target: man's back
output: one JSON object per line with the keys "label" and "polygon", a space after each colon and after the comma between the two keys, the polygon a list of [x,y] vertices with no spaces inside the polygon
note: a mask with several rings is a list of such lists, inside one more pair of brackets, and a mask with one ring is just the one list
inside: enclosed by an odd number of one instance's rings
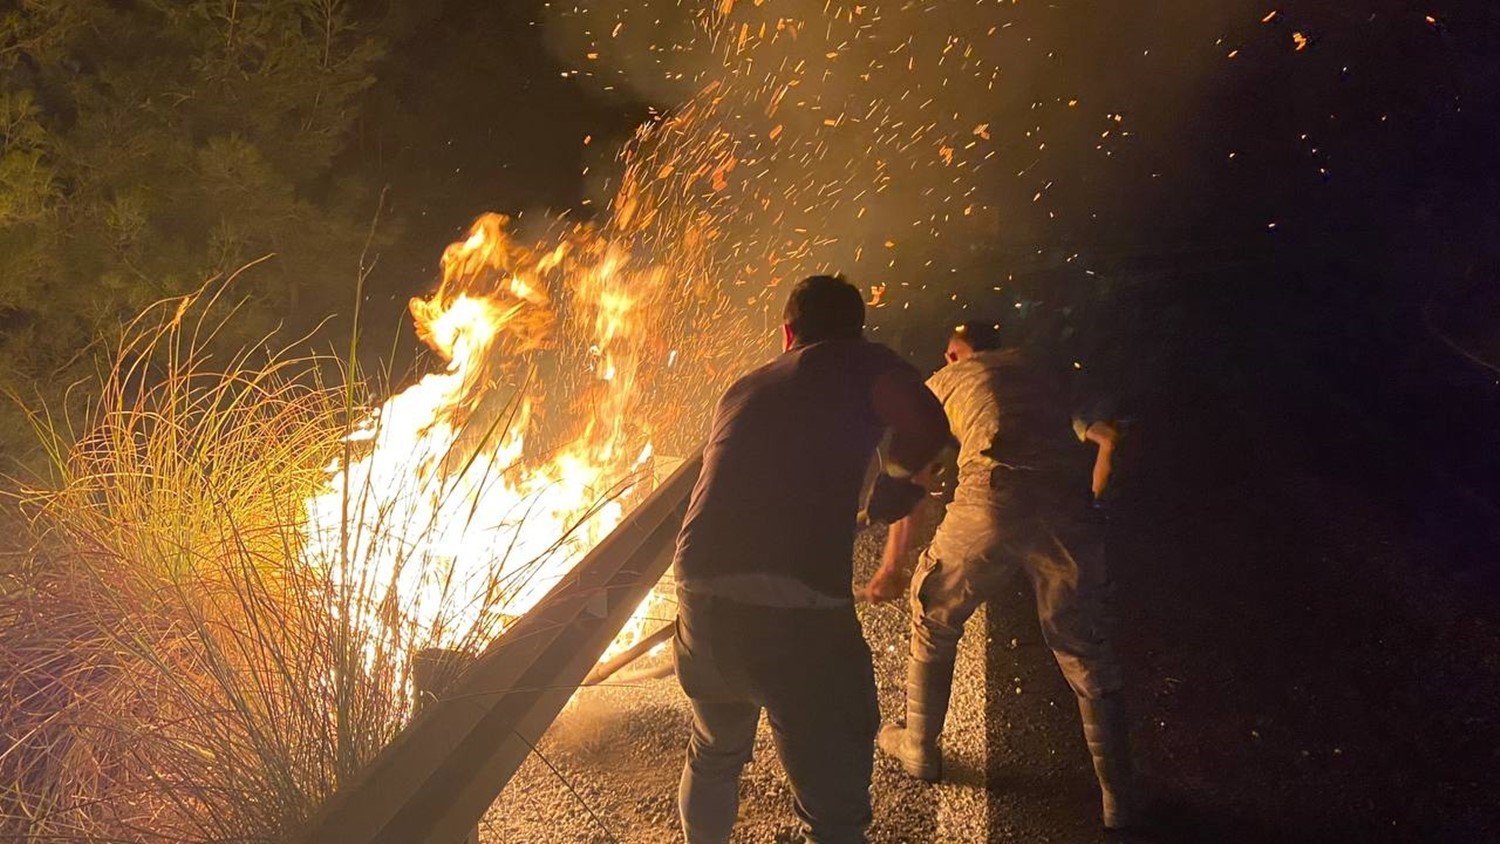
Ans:
{"label": "man's back", "polygon": [[1090,454],[1072,435],[1068,402],[1058,382],[1027,361],[1019,351],[1014,348],[980,352],[963,361],[946,366],[928,380],[928,385],[941,401],[960,444],[958,480],[961,490],[975,491],[1034,481],[1087,488]]}
{"label": "man's back", "polygon": [[725,394],[717,407],[700,477],[678,542],[676,576],[686,589],[701,588],[716,579],[764,575],[793,580],[822,595],[848,600],[852,575],[852,553],[858,498],[865,474],[884,427],[872,404],[872,387],[883,373],[911,368],[886,347],[858,339],[838,339],[796,347],[739,380]]}

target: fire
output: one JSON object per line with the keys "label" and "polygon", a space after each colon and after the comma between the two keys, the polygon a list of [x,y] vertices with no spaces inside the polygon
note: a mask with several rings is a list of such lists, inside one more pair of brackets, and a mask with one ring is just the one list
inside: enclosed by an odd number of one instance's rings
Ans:
{"label": "fire", "polygon": [[[431,297],[410,302],[418,336],[447,363],[359,418],[321,491],[306,501],[305,560],[330,573],[332,612],[360,636],[366,653],[410,653],[432,647],[477,651],[528,610],[612,528],[649,485],[652,430],[638,407],[640,370],[653,352],[646,329],[665,276],[595,230],[574,227],[546,249],[521,246],[508,230],[508,218],[487,214],[443,254],[443,281]],[[648,611],[644,606],[617,647],[634,642]]]}
{"label": "fire", "polygon": [[867,21],[860,12],[790,17],[726,0],[694,18],[697,34],[683,48],[710,62],[687,101],[641,126],[619,155],[620,173],[598,227],[557,227],[534,243],[516,238],[504,216],[487,215],[444,253],[442,282],[431,296],[411,303],[418,334],[447,364],[370,411],[358,424],[323,490],[307,502],[307,558],[331,574],[333,611],[379,649],[460,648],[475,651],[523,613],[620,519],[648,484],[653,443],[669,452],[696,444],[716,394],[738,373],[773,351],[782,284],[813,272],[850,271],[873,286],[876,305],[887,304],[896,272],[928,272],[912,263],[943,236],[989,236],[979,174],[1001,129],[981,106],[1000,72],[983,43],[933,28],[921,7]]}

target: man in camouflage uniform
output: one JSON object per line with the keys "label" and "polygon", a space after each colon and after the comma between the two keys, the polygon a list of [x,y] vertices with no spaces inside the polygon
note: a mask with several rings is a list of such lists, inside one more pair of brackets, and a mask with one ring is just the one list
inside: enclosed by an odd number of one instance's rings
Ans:
{"label": "man in camouflage uniform", "polygon": [[[1131,768],[1120,670],[1110,643],[1111,590],[1103,552],[1103,524],[1095,503],[1107,484],[1117,430],[1110,420],[1069,419],[1068,403],[1055,379],[1047,378],[1015,348],[1000,348],[998,327],[985,321],[959,325],[948,343],[947,365],[927,382],[942,403],[960,447],[955,495],[929,547],[922,553],[910,586],[913,623],[908,671],[905,725],[887,725],[877,737],[880,749],[899,760],[909,775],[931,781],[942,776],[938,741],[948,709],[957,647],[967,619],[1020,571],[1032,582],[1043,636],[1076,696],[1103,799],[1103,824],[1110,829],[1126,826],[1131,820]],[[913,531],[910,517],[891,527],[884,563],[867,588],[871,601],[891,600],[903,593],[907,579],[903,569]]]}

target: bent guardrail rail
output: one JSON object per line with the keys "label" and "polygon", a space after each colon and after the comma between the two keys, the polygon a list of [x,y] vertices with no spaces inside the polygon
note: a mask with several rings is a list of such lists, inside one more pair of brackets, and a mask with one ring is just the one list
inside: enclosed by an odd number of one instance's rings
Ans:
{"label": "bent guardrail rail", "polygon": [[502,789],[670,563],[677,532],[701,464],[701,455],[686,460],[533,608],[505,632],[435,700],[427,704],[359,776],[338,791],[290,841],[299,844],[451,844],[464,840]]}

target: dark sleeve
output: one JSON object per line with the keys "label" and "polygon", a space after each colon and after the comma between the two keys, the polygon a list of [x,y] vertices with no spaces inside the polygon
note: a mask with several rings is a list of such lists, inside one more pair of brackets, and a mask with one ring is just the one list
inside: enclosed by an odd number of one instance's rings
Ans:
{"label": "dark sleeve", "polygon": [[880,377],[888,372],[897,371],[907,373],[921,381],[920,374],[916,368],[887,346],[878,343],[868,342],[862,368],[864,378],[867,384],[872,385]]}
{"label": "dark sleeve", "polygon": [[885,451],[889,462],[911,473],[919,472],[933,462],[952,438],[947,417],[940,402],[924,383],[916,369],[887,349],[871,380],[870,402],[877,420],[890,429],[890,440]]}
{"label": "dark sleeve", "polygon": [[1070,385],[1070,410],[1074,418],[1082,422],[1085,428],[1096,422],[1118,420],[1120,412],[1116,395],[1102,383],[1098,377],[1086,371],[1075,374]]}

